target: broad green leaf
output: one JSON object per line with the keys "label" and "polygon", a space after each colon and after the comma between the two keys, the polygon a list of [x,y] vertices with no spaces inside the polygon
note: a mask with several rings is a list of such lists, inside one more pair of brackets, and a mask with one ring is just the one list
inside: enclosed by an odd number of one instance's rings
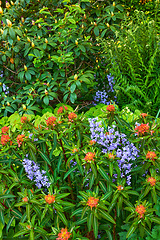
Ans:
{"label": "broad green leaf", "polygon": [[105,211],[100,209],[99,208],[99,212],[103,218],[114,224],[116,224],[113,218],[111,217],[113,216],[108,215],[110,214]]}

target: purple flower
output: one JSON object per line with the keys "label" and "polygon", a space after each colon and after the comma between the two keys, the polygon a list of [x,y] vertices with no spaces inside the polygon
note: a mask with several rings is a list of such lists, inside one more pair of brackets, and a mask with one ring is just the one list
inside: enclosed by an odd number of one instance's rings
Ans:
{"label": "purple flower", "polygon": [[[40,171],[40,167],[33,161],[26,158],[25,158],[22,163],[23,163],[24,168],[26,173],[27,173],[27,177],[31,180],[32,180],[37,183],[35,184],[39,189],[45,186],[48,188],[50,185],[48,178],[45,174],[46,174],[46,171],[42,170],[43,171]],[[29,155],[25,156],[28,157],[28,156]]]}

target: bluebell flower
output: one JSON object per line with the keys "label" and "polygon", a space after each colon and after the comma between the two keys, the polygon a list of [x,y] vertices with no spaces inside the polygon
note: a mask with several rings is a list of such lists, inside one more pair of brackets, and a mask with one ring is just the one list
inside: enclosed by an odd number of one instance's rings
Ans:
{"label": "bluebell flower", "polygon": [[[41,186],[46,186],[48,188],[50,185],[48,178],[45,174],[46,174],[46,171],[42,170],[43,171],[40,171],[40,167],[33,161],[26,158],[25,158],[22,163],[23,163],[24,168],[26,173],[27,173],[27,177],[32,181],[32,180],[37,183],[35,184],[39,189],[43,187]],[[28,158],[28,155],[27,156]]]}

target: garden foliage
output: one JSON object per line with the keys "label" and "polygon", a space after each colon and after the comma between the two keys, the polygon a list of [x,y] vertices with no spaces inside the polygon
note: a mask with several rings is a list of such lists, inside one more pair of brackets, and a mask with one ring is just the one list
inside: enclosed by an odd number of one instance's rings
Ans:
{"label": "garden foliage", "polygon": [[[144,113],[135,115],[135,119],[128,122],[123,119],[123,113],[119,112],[117,106],[111,105],[105,106],[99,113],[98,117],[88,119],[82,114],[78,115],[69,105],[60,105],[51,113],[45,113],[42,117],[26,114],[21,116],[17,113],[1,119],[1,170],[1,191],[0,200],[1,236],[18,238],[23,235],[30,239],[107,239],[117,239],[122,237],[121,232],[125,231],[125,237],[132,240],[132,235],[143,238],[152,236],[153,229],[157,229],[160,223],[158,205],[160,200],[159,193],[160,189],[159,174],[159,120],[155,121],[152,117]],[[128,118],[132,113],[128,110]]]}

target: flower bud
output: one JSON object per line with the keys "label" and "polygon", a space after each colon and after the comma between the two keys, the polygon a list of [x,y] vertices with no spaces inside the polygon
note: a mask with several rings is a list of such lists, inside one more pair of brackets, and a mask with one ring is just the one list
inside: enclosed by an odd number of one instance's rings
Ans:
{"label": "flower bud", "polygon": [[38,24],[38,27],[41,28],[41,26],[42,25]]}
{"label": "flower bud", "polygon": [[7,24],[10,28],[12,26],[12,22],[10,20],[6,19]]}
{"label": "flower bud", "polygon": [[14,3],[15,2],[11,1],[11,5],[14,5]]}
{"label": "flower bud", "polygon": [[31,44],[32,48],[36,45],[32,42]]}
{"label": "flower bud", "polygon": [[74,80],[77,80],[78,79],[78,75],[76,73],[74,76]]}
{"label": "flower bud", "polygon": [[35,25],[35,21],[33,19],[32,21],[32,25]]}
{"label": "flower bud", "polygon": [[1,7],[0,8],[0,14],[3,14],[3,11]]}
{"label": "flower bud", "polygon": [[22,16],[21,19],[22,23],[24,23],[24,18]]}
{"label": "flower bud", "polygon": [[28,37],[27,36],[27,41],[30,42],[31,42],[30,38]]}
{"label": "flower bud", "polygon": [[7,102],[7,106],[10,106],[10,104],[11,103]]}
{"label": "flower bud", "polygon": [[78,41],[76,39],[75,44],[78,45]]}
{"label": "flower bud", "polygon": [[48,92],[45,88],[45,94],[48,95]]}
{"label": "flower bud", "polygon": [[22,106],[24,111],[25,110],[27,109],[25,105],[23,104]]}
{"label": "flower bud", "polygon": [[48,43],[48,41],[46,37],[45,39],[45,43]]}
{"label": "flower bud", "polygon": [[24,70],[27,71],[27,67],[28,66],[24,65]]}
{"label": "flower bud", "polygon": [[10,3],[6,1],[6,8],[8,9],[12,6],[9,4]]}
{"label": "flower bud", "polygon": [[19,35],[18,37],[17,35],[17,40],[20,41]]}
{"label": "flower bud", "polygon": [[12,58],[10,58],[10,61],[13,65],[14,63],[14,59]]}
{"label": "flower bud", "polygon": [[39,41],[40,40],[40,36],[38,36]]}
{"label": "flower bud", "polygon": [[2,35],[4,31],[1,29],[0,30]]}
{"label": "flower bud", "polygon": [[55,18],[55,23],[57,23],[57,20]]}
{"label": "flower bud", "polygon": [[108,28],[110,27],[109,23],[106,24]]}
{"label": "flower bud", "polygon": [[115,13],[111,12],[111,16],[114,16],[114,14]]}
{"label": "flower bud", "polygon": [[115,6],[115,2],[113,2],[113,6]]}

